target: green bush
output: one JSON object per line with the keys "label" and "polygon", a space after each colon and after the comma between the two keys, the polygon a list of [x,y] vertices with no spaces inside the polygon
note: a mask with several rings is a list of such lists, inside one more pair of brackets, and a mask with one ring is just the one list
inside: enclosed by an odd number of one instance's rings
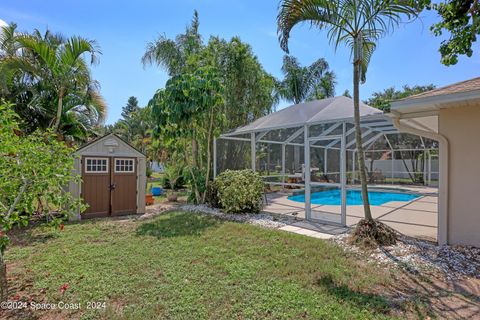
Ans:
{"label": "green bush", "polygon": [[[160,178],[160,182],[162,186],[163,189],[171,189],[171,186],[169,178],[165,176],[164,176]],[[182,176],[180,176],[177,180],[175,184],[175,190],[183,188],[185,185],[185,178]]]}
{"label": "green bush", "polygon": [[224,210],[229,213],[255,213],[259,212],[262,206],[262,198],[264,190],[264,184],[260,176],[251,170],[240,170],[236,171],[230,170],[226,170],[218,176],[215,182],[218,190],[217,191],[219,202]]}

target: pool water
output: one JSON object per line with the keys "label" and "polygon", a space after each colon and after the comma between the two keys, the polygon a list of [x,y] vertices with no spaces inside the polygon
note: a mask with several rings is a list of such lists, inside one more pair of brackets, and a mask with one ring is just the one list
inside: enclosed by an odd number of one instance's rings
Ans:
{"label": "pool water", "polygon": [[[381,205],[391,201],[402,201],[407,202],[419,197],[418,195],[412,194],[391,192],[369,191],[369,201],[371,205]],[[332,189],[324,191],[311,193],[311,204],[332,205],[341,205],[341,189]],[[347,190],[347,205],[361,205],[363,202],[360,190]],[[304,194],[298,194],[300,195],[289,196],[287,199],[298,202],[305,202],[305,198]]]}

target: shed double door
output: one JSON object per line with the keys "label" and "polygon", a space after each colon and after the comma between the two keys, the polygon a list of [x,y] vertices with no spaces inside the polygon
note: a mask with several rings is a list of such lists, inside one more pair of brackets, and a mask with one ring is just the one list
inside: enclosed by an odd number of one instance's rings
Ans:
{"label": "shed double door", "polygon": [[137,198],[137,164],[135,158],[119,157],[90,157],[86,156],[82,158],[82,177],[83,181],[82,185],[81,194],[88,207],[82,216],[86,218],[124,215],[136,213],[137,206],[136,202]]}

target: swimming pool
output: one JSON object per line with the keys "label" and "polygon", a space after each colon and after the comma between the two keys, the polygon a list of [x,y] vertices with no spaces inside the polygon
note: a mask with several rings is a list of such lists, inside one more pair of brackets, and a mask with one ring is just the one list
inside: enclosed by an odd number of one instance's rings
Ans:
{"label": "swimming pool", "polygon": [[[392,201],[402,201],[407,202],[419,197],[419,195],[395,192],[375,191],[369,191],[369,200],[371,205],[380,205]],[[311,193],[311,204],[332,205],[341,205],[341,189],[331,189],[328,190]],[[363,202],[360,190],[347,190],[347,205],[361,205]],[[298,202],[305,202],[305,195],[303,194],[289,196],[287,199]]]}

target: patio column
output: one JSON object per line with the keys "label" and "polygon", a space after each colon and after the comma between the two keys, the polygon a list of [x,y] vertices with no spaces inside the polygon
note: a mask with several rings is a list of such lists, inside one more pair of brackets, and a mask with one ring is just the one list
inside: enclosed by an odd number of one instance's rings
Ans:
{"label": "patio column", "polygon": [[256,148],[255,133],[251,133],[251,169],[254,171],[256,171]]}
{"label": "patio column", "polygon": [[431,157],[432,159],[431,154],[429,149],[428,154],[428,184],[430,187],[431,183],[431,172],[432,170]]}
{"label": "patio column", "polygon": [[305,197],[305,218],[310,221],[311,217],[311,191],[310,182],[311,178],[310,163],[310,151],[309,134],[309,130],[308,125],[304,125],[304,169]]}
{"label": "patio column", "polygon": [[282,164],[282,168],[281,172],[282,176],[282,190],[284,190],[285,185],[285,174],[286,170],[285,165],[286,160],[285,157],[286,149],[286,145],[284,144],[282,144],[282,159],[281,157]]}
{"label": "patio column", "polygon": [[352,156],[352,184],[355,184],[356,176],[356,152],[354,149]]}
{"label": "patio column", "polygon": [[427,185],[427,161],[426,156],[427,158],[427,153],[424,149],[423,156],[423,177],[424,185]]}
{"label": "patio column", "polygon": [[347,123],[343,122],[341,145],[340,166],[340,172],[341,194],[341,224],[345,226],[346,224],[347,199],[346,194],[347,194],[346,187],[346,148],[345,144],[346,136],[346,124]]}
{"label": "patio column", "polygon": [[326,148],[324,148],[324,168],[323,170],[325,175],[327,175],[328,166],[327,163],[328,155],[327,153],[328,149]]}
{"label": "patio column", "polygon": [[391,181],[392,179],[391,183],[394,184],[394,178],[395,162],[395,156],[394,151],[395,150],[391,149],[392,154],[391,155]]}

